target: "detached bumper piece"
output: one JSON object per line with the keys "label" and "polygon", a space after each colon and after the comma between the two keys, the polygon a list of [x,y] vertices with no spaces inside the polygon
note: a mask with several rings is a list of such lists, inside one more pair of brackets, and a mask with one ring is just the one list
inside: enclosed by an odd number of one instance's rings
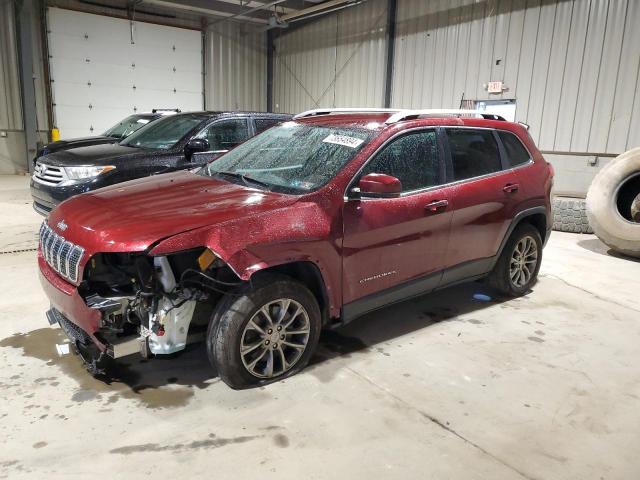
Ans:
{"label": "detached bumper piece", "polygon": [[82,359],[88,371],[94,376],[104,374],[104,368],[105,354],[99,350],[90,337],[84,330],[69,320],[60,312],[53,308],[46,312],[46,316],[50,325],[59,324],[66,335],[74,346],[76,351]]}

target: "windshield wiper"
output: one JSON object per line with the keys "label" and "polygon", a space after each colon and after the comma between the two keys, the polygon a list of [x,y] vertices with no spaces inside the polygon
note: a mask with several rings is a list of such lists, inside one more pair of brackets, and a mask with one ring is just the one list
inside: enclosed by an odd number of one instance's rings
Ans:
{"label": "windshield wiper", "polygon": [[265,182],[256,179],[252,177],[248,177],[245,175],[237,172],[223,171],[216,171],[215,173],[220,175],[227,176],[234,178],[239,178],[247,187],[251,183],[261,186],[268,190],[271,188],[271,185]]}

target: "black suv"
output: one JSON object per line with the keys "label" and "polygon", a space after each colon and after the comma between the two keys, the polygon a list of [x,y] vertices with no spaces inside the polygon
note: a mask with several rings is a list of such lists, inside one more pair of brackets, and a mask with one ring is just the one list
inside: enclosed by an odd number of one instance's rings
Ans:
{"label": "black suv", "polygon": [[104,144],[68,149],[49,154],[37,159],[31,182],[31,193],[34,201],[33,206],[35,210],[45,216],[59,203],[75,195],[125,181],[155,174],[202,166],[249,138],[276,124],[290,119],[292,115],[245,112],[193,112],[172,115],[155,121],[139,129],[117,144]]}
{"label": "black suv", "polygon": [[125,118],[107,130],[101,135],[75,138],[55,141],[45,145],[39,149],[36,156],[33,160],[34,166],[39,158],[45,155],[59,151],[74,148],[95,145],[117,143],[144,126],[155,120],[162,118],[164,116],[179,113],[180,109],[153,109],[151,113],[143,113],[131,115]]}

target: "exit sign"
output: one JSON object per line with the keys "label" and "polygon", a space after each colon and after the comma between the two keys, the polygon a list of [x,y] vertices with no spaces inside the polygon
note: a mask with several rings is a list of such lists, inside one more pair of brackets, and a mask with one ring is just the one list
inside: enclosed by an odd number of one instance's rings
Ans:
{"label": "exit sign", "polygon": [[488,93],[502,93],[503,91],[503,82],[501,81],[492,81],[494,82],[489,82],[487,85],[487,89]]}

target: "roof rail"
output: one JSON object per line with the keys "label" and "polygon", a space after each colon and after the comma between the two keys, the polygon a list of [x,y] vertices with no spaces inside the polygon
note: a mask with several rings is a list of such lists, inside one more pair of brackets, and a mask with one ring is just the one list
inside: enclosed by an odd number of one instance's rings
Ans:
{"label": "roof rail", "polygon": [[319,108],[306,111],[297,114],[292,118],[295,119],[321,115],[337,114],[346,113],[397,113],[403,111],[399,109],[377,108],[355,108]]}
{"label": "roof rail", "polygon": [[488,113],[484,111],[476,110],[448,109],[427,109],[423,110],[402,110],[390,116],[385,122],[387,124],[391,124],[414,117],[431,117],[454,116],[470,116],[481,117],[485,119],[505,121],[505,119],[501,116],[494,114]]}

